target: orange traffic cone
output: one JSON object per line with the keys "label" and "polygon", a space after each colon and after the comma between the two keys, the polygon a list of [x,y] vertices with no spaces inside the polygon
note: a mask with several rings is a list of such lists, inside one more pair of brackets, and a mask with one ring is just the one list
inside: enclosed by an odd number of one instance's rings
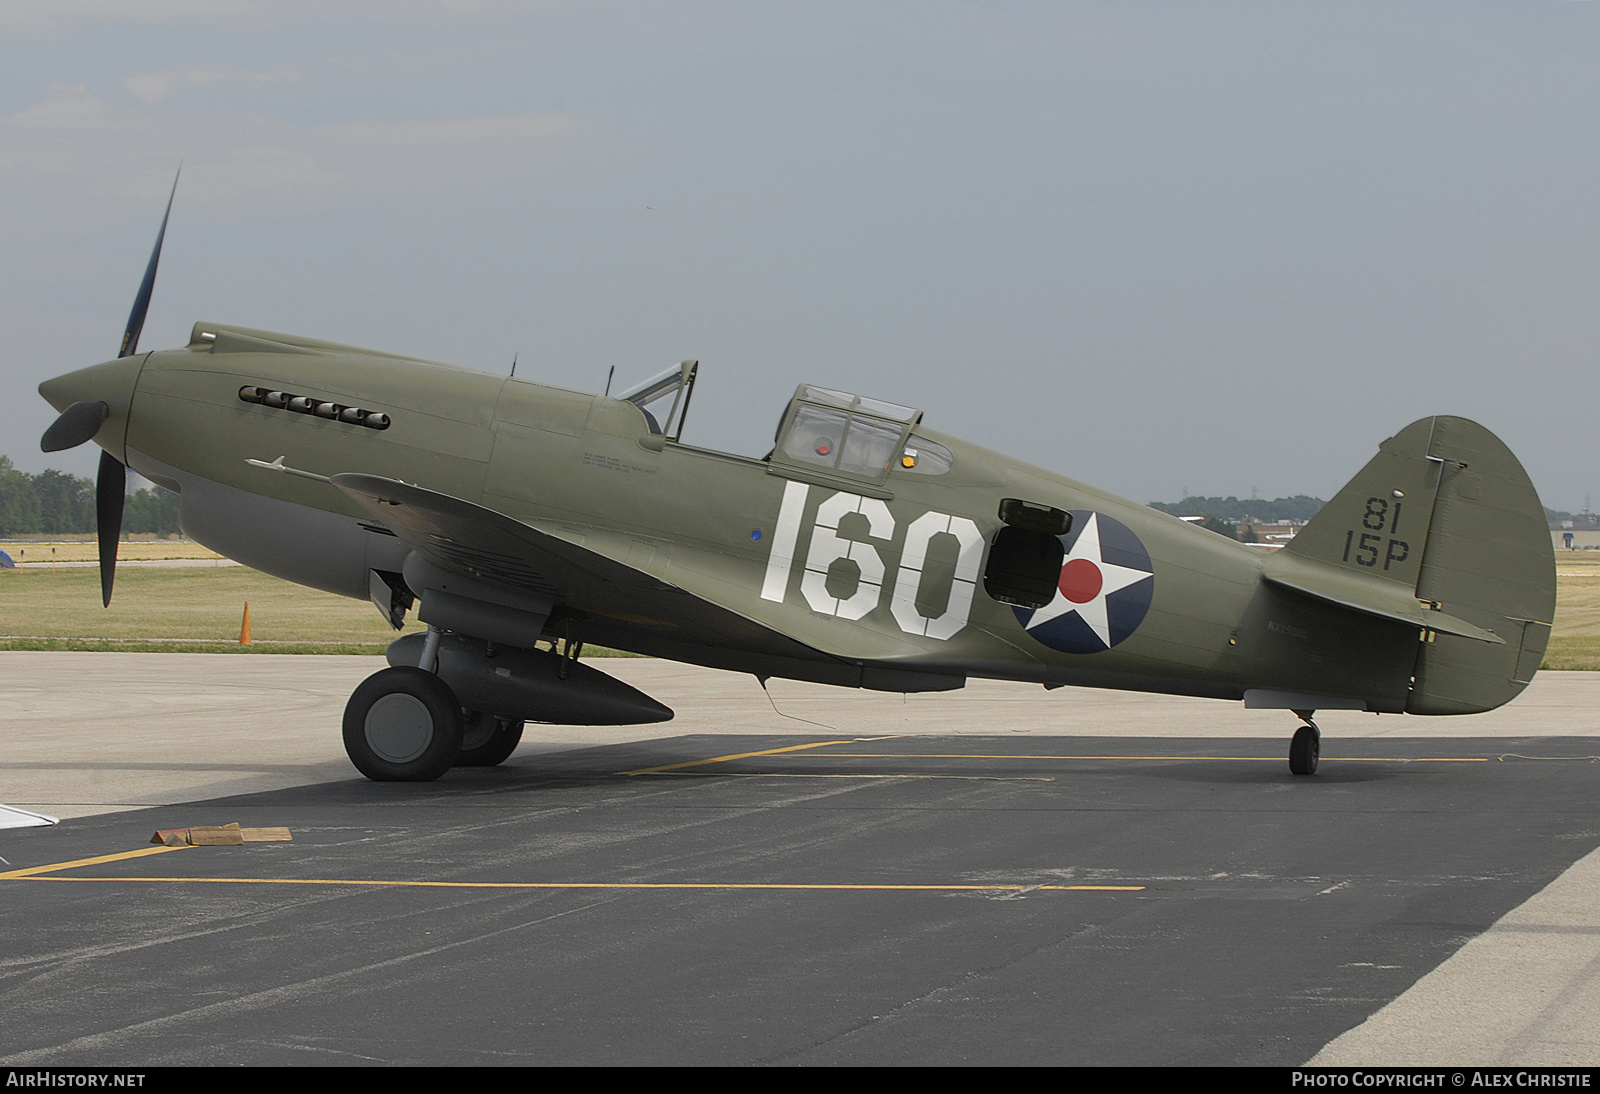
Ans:
{"label": "orange traffic cone", "polygon": [[248,602],[245,602],[239,641],[240,645],[247,646],[252,645],[251,636],[249,607]]}

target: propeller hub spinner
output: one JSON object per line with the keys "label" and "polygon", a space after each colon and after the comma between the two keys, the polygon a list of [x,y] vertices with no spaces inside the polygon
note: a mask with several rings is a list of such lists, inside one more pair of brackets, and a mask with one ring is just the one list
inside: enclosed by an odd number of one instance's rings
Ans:
{"label": "propeller hub spinner", "polygon": [[107,416],[92,437],[100,446],[119,460],[125,460],[124,446],[129,413],[137,379],[146,355],[138,355],[113,360],[71,372],[43,382],[38,391],[56,410],[64,412],[73,404],[103,402],[108,409]]}

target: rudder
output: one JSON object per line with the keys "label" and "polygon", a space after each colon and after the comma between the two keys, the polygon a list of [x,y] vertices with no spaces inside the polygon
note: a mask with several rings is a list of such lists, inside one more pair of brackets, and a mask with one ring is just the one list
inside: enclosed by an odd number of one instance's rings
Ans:
{"label": "rudder", "polygon": [[1429,453],[1438,463],[1440,476],[1432,522],[1417,587],[1419,599],[1457,606],[1455,613],[1499,634],[1507,645],[1486,647],[1441,635],[1422,646],[1408,712],[1423,714],[1468,713],[1496,708],[1520,693],[1536,672],[1549,642],[1556,594],[1554,550],[1542,504],[1521,463],[1493,433],[1466,418],[1436,417]]}

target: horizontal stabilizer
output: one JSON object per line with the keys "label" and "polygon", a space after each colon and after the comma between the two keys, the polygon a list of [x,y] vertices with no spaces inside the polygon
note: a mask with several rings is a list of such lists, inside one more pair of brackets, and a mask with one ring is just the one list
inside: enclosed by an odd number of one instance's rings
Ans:
{"label": "horizontal stabilizer", "polygon": [[1263,577],[1274,584],[1362,613],[1414,625],[1419,628],[1500,645],[1505,641],[1497,634],[1454,616],[1427,608],[1405,587],[1395,582],[1374,580],[1363,574],[1286,551],[1276,551],[1267,560]]}

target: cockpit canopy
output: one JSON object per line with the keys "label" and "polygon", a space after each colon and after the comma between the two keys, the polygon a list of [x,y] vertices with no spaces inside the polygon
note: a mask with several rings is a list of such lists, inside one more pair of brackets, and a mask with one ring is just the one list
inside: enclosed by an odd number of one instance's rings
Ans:
{"label": "cockpit canopy", "polygon": [[[785,466],[815,474],[881,482],[892,472],[939,476],[950,470],[955,459],[948,447],[912,432],[923,416],[920,410],[810,384],[799,385],[780,422],[773,452],[767,458],[778,468]],[[698,370],[698,361],[687,360],[623,391],[617,398],[636,405],[643,414],[650,434],[659,440],[652,447],[680,440]]]}
{"label": "cockpit canopy", "polygon": [[949,469],[953,459],[948,449],[911,433],[923,414],[919,410],[804,383],[798,387],[781,422],[772,459],[774,463],[795,465],[824,472],[881,481],[893,466],[912,471],[937,474]]}

